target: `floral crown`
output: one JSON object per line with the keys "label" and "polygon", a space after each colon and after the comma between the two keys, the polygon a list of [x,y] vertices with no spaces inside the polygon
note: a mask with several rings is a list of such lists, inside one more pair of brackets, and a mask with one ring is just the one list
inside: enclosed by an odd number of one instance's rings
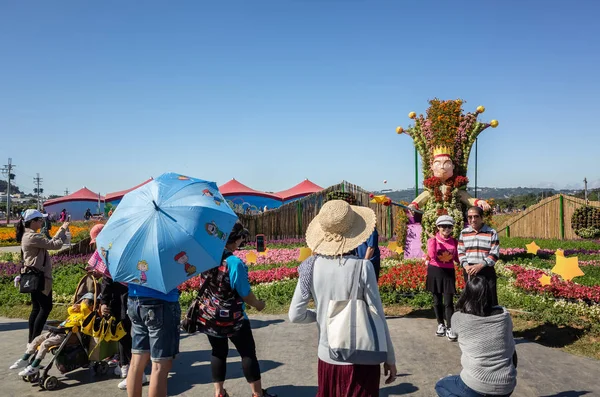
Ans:
{"label": "floral crown", "polygon": [[426,115],[418,115],[414,112],[409,112],[409,118],[415,119],[415,126],[410,126],[405,130],[401,127],[396,128],[399,135],[404,132],[411,137],[422,159],[423,171],[425,178],[429,178],[432,174],[431,167],[434,158],[438,156],[449,156],[455,164],[455,176],[466,176],[469,156],[472,147],[478,135],[485,129],[489,127],[495,128],[498,124],[497,119],[487,123],[477,122],[477,116],[485,111],[484,106],[479,106],[474,113],[463,113],[462,105],[466,102],[460,99],[452,100],[442,100],[435,98],[429,101],[430,106],[427,110]]}

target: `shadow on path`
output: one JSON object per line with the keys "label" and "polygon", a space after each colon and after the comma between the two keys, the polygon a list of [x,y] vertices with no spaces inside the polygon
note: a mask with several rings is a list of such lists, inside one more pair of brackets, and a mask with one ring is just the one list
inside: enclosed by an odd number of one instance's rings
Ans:
{"label": "shadow on path", "polygon": [[[586,330],[582,329],[574,328],[570,326],[563,326],[559,327],[552,324],[543,324],[530,329],[514,332],[514,338],[523,338],[540,344],[547,347],[560,348],[570,345],[579,339],[585,334]],[[517,343],[522,343],[525,341],[517,341]]]}
{"label": "shadow on path", "polygon": [[592,393],[588,391],[566,391],[564,392],[558,392],[560,393],[550,395],[542,396],[540,397],[577,397],[581,396]]}
{"label": "shadow on path", "polygon": [[[203,350],[199,351],[183,352],[179,354],[174,362],[172,370],[173,374],[169,379],[168,389],[170,394],[175,395],[181,394],[193,388],[195,385],[212,383],[210,359],[211,361],[211,350]],[[226,370],[226,379],[230,380],[244,377],[240,360],[234,362],[228,360]],[[269,360],[259,360],[260,369],[263,374],[282,365],[282,363]],[[237,357],[238,353],[234,350],[230,350],[228,358]]]}
{"label": "shadow on path", "polygon": [[274,386],[268,388],[268,392],[282,397],[314,397],[317,392],[317,386],[302,386],[284,385],[282,386]]}
{"label": "shadow on path", "polygon": [[420,309],[414,310],[407,314],[402,317],[409,318],[417,318],[436,319],[435,314],[432,308],[428,308],[426,309]]}
{"label": "shadow on path", "polygon": [[262,320],[255,319],[251,319],[250,321],[252,330],[257,329],[258,329],[267,327],[271,325],[282,323],[285,321],[282,319]]}
{"label": "shadow on path", "polygon": [[28,322],[24,321],[20,321],[18,322],[0,323],[0,332],[5,331],[10,331],[28,329]]}
{"label": "shadow on path", "polygon": [[385,397],[398,395],[409,394],[413,393],[419,390],[419,388],[411,383],[399,383],[401,384],[389,386],[382,389],[380,389],[379,397]]}

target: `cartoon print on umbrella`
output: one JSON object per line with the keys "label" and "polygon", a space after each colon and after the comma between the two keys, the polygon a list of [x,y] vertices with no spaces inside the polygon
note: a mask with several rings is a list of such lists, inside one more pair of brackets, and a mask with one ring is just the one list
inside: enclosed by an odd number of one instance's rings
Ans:
{"label": "cartoon print on umbrella", "polygon": [[146,273],[148,270],[148,265],[147,261],[143,260],[139,260],[137,265],[137,269],[140,271],[140,275],[139,279],[136,279],[132,280],[132,282],[141,284],[145,284],[147,281],[147,277]]}
{"label": "cartoon print on umbrella", "polygon": [[220,230],[214,221],[212,221],[208,223],[205,225],[207,233],[218,238],[224,241],[228,240],[227,239],[227,233],[224,232]]}
{"label": "cartoon print on umbrella", "polygon": [[186,252],[182,251],[175,255],[174,260],[180,264],[184,265],[184,269],[186,272],[188,276],[192,276],[196,271],[196,267],[188,263],[189,259]]}
{"label": "cartoon print on umbrella", "polygon": [[215,204],[220,206],[223,201],[223,199],[214,195],[209,189],[205,189],[204,191],[203,189],[203,195],[206,196],[210,197],[214,200]]}
{"label": "cartoon print on umbrella", "polygon": [[105,247],[100,247],[100,251],[104,260],[106,266],[108,267],[109,261],[109,251],[112,247],[112,242],[108,244],[108,249],[103,248]]}

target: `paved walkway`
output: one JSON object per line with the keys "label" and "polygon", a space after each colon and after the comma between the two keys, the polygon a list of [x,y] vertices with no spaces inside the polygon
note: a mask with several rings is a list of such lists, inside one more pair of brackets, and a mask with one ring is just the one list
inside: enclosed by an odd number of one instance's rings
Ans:
{"label": "paved walkway", "polygon": [[[293,325],[283,316],[256,316],[252,321],[263,378],[264,385],[281,397],[315,396],[317,381],[317,362],[316,351],[317,331],[315,325]],[[460,351],[457,344],[434,336],[435,320],[420,318],[395,318],[388,320],[396,350],[399,376],[395,384],[381,388],[380,396],[435,396],[434,385],[438,379],[448,374],[457,374],[460,370]],[[596,396],[600,395],[598,380],[600,373],[600,361],[576,356],[519,339],[517,348],[519,356],[518,385],[514,397],[557,397]],[[52,394],[67,397],[115,396],[124,397],[126,393],[117,389],[118,379],[108,376],[94,377],[89,370],[81,369],[59,377],[64,383],[59,391],[40,391],[38,387],[24,382],[7,367],[24,352],[27,329],[26,321],[0,318],[0,349],[3,358],[0,367],[0,395],[4,397],[22,397]],[[169,381],[169,396],[213,396],[210,374],[210,353],[208,341],[204,335],[182,335],[181,353],[176,360]],[[249,396],[249,391],[242,374],[239,355],[231,350],[226,387],[232,397]],[[58,371],[53,369],[51,373],[58,376]],[[144,396],[148,393],[145,387]]]}
{"label": "paved walkway", "polygon": [[[0,247],[0,253],[7,252],[17,253],[20,252],[21,248],[20,245],[16,245],[18,246],[14,246]],[[69,249],[72,245],[65,244],[59,251],[65,250]]]}

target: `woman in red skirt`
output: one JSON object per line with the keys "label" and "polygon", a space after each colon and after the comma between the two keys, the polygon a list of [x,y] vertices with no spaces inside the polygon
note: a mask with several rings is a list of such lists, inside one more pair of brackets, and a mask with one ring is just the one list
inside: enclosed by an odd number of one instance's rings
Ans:
{"label": "woman in red skirt", "polygon": [[[375,214],[370,208],[353,206],[342,200],[334,200],[326,202],[307,229],[306,240],[314,255],[302,263],[299,269],[300,278],[289,311],[290,321],[297,323],[317,322],[319,328],[318,363],[318,390],[317,397],[374,397],[379,396],[381,365],[361,365],[345,362],[331,354],[327,330],[329,302],[349,299],[355,280],[359,280],[357,295],[376,311],[378,316],[383,320],[387,350],[385,354],[384,373],[386,377],[385,384],[395,381],[396,373],[394,350],[386,323],[374,269],[370,261],[361,259],[354,254],[354,249],[367,240],[375,228],[376,218]],[[312,298],[317,309],[313,310],[306,308]],[[340,335],[329,335],[332,339]]]}

